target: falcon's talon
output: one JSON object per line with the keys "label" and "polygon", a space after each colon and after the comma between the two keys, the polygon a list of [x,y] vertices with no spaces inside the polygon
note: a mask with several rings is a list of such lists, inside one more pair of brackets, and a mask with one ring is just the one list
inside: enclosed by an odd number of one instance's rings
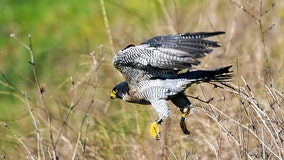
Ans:
{"label": "falcon's talon", "polygon": [[184,134],[189,135],[190,133],[187,128],[186,123],[186,117],[189,113],[190,109],[191,108],[187,107],[183,109],[183,111],[180,121],[180,126]]}
{"label": "falcon's talon", "polygon": [[184,134],[189,135],[190,135],[190,132],[187,128],[186,124],[184,120],[181,120],[180,122],[180,126]]}
{"label": "falcon's talon", "polygon": [[151,135],[154,139],[159,140],[160,138],[160,133],[161,133],[158,122],[153,122],[150,127],[150,133]]}

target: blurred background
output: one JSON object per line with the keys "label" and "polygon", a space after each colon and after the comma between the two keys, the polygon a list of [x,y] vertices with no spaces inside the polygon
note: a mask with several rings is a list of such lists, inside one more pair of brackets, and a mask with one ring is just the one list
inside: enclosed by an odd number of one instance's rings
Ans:
{"label": "blurred background", "polygon": [[[254,1],[232,0],[221,1],[217,0],[151,0],[137,1],[93,0],[79,1],[31,0],[27,1],[17,0],[0,0],[0,113],[0,159],[51,159],[55,157],[59,159],[200,159],[213,159],[273,158],[283,158],[283,144],[284,138],[283,119],[284,53],[283,37],[284,33],[284,1],[260,0]],[[138,44],[154,36],[199,31],[225,31],[226,34],[211,39],[220,42],[221,47],[203,59],[202,64],[195,69],[208,69],[232,64],[235,76],[231,84],[237,88],[248,87],[252,90],[248,96],[269,113],[270,121],[274,119],[278,124],[264,127],[275,128],[270,141],[261,140],[260,133],[269,133],[269,129],[263,130],[261,120],[257,120],[256,111],[248,113],[246,108],[252,104],[242,100],[241,96],[225,89],[215,88],[209,84],[193,85],[187,92],[196,108],[195,112],[188,116],[187,122],[192,135],[184,136],[179,127],[180,110],[171,104],[172,115],[162,127],[162,140],[158,141],[153,140],[148,131],[151,123],[157,116],[152,107],[125,103],[120,100],[109,100],[109,93],[113,86],[124,79],[112,65],[111,60],[114,54],[129,44]],[[197,97],[205,101],[214,98],[209,105],[193,97]],[[260,125],[259,130],[249,128],[251,124]],[[276,149],[267,144],[278,141]],[[33,56],[35,65],[32,65],[30,52]],[[277,103],[277,112],[272,108]],[[276,141],[272,138],[275,131]],[[26,47],[32,48],[31,53]]]}

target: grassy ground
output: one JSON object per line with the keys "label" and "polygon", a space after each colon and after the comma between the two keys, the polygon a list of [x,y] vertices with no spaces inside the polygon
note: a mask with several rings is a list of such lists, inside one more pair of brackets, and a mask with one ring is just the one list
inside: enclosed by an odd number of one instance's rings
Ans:
{"label": "grassy ground", "polygon": [[[61,2],[53,1],[27,2],[0,1],[0,54],[1,77],[0,82],[0,119],[2,125],[0,131],[0,159],[75,159],[241,159],[284,159],[284,108],[283,104],[284,96],[283,57],[284,11],[284,1],[264,0],[252,1],[234,0],[220,1],[216,0],[206,1],[193,1],[180,0],[166,1],[160,0],[135,2],[130,0],[121,2],[109,1],[79,1]],[[115,84],[124,79],[111,64],[111,59],[115,52],[131,43],[138,44],[154,35],[200,31],[218,31],[226,31],[226,34],[215,38],[222,46],[202,60],[202,64],[196,68],[211,68],[233,64],[234,76],[232,83],[215,85],[209,84],[193,85],[187,92],[196,109],[186,118],[191,135],[187,136],[183,135],[178,125],[180,116],[179,110],[171,104],[172,115],[162,126],[162,138],[159,142],[152,139],[148,131],[150,124],[157,116],[151,107],[131,104],[109,99],[109,92]]]}

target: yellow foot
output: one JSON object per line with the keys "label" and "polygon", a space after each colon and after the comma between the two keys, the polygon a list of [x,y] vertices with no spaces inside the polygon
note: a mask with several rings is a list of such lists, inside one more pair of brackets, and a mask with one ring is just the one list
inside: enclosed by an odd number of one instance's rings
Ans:
{"label": "yellow foot", "polygon": [[153,122],[150,127],[150,133],[154,139],[155,138],[157,140],[161,139],[160,138],[160,130],[159,126],[157,122]]}
{"label": "yellow foot", "polygon": [[186,116],[189,112],[189,108],[185,108],[181,117],[180,124],[180,126],[184,134],[189,135],[190,133],[187,128],[185,120],[187,119],[185,118]]}

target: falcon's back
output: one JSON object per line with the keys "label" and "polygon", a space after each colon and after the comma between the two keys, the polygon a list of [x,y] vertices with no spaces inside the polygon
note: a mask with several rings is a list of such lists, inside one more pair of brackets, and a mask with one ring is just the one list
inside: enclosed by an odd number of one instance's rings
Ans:
{"label": "falcon's back", "polygon": [[224,32],[198,32],[196,33],[174,34],[175,35],[157,36],[152,38],[144,42],[137,46],[131,45],[121,50],[114,56],[112,61],[114,65],[125,77],[128,83],[130,88],[134,89],[140,82],[146,80],[159,78],[163,79],[167,79],[176,78],[180,70],[185,69],[191,69],[192,65],[198,65],[200,62],[196,59],[204,57],[206,53],[212,52],[214,47],[220,47],[217,42],[204,39],[205,38],[226,33]]}

